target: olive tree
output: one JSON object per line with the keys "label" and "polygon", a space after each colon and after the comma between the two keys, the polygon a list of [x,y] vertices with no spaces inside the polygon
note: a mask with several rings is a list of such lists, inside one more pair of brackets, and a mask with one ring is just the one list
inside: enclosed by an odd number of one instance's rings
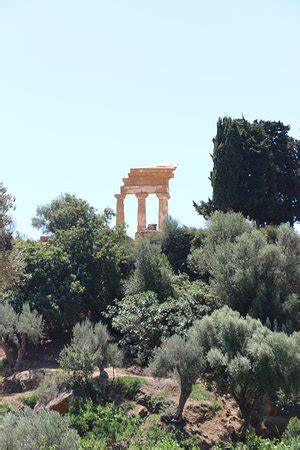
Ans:
{"label": "olive tree", "polygon": [[112,343],[109,333],[106,326],[100,322],[94,325],[88,320],[77,324],[73,327],[73,336],[70,345],[65,347],[60,353],[59,362],[62,369],[75,374],[84,384],[87,388],[91,376],[94,370],[98,367],[100,372],[109,364],[116,365],[121,363],[121,353],[116,344]]}
{"label": "olive tree", "polygon": [[179,379],[180,387],[180,396],[175,418],[180,421],[185,404],[192,391],[193,384],[197,381],[204,367],[204,361],[198,347],[193,339],[187,339],[175,335],[165,340],[160,347],[155,349],[153,358],[149,366],[149,370],[154,376],[163,377],[171,375]]}
{"label": "olive tree", "polygon": [[235,398],[247,422],[256,403],[264,397],[274,401],[279,390],[292,395],[298,395],[300,391],[300,359],[299,332],[289,336],[283,333],[272,332],[259,321],[249,316],[241,317],[239,313],[226,306],[195,323],[190,332],[190,339],[194,340],[204,358],[205,364],[204,376],[216,385],[217,389],[223,393],[229,393]]}
{"label": "olive tree", "polygon": [[[291,295],[296,293],[299,270],[296,255],[286,248],[286,237],[275,244],[269,244],[261,232],[256,229],[249,233],[245,233],[238,237],[234,243],[227,243],[219,246],[211,258],[211,270],[212,278],[211,283],[212,291],[217,298],[244,315],[248,313],[264,321],[268,318],[272,321],[284,322],[289,319],[295,320],[297,316],[289,313],[288,305],[284,305]],[[298,311],[300,311],[300,301],[298,297]]]}
{"label": "olive tree", "polygon": [[29,304],[24,305],[22,310],[19,314],[6,302],[4,303],[0,303],[0,346],[4,352],[9,365],[9,369],[17,370],[20,366],[26,350],[26,346],[27,342],[31,342],[37,344],[42,336],[43,326],[43,321],[42,316],[35,311],[31,311]]}
{"label": "olive tree", "polygon": [[236,239],[244,233],[247,233],[254,229],[254,224],[243,217],[241,213],[224,213],[220,211],[215,211],[207,222],[206,226],[204,244],[200,246],[196,246],[192,250],[188,258],[190,269],[199,275],[211,274],[212,258],[219,246],[224,244],[236,242]]}
{"label": "olive tree", "polygon": [[69,421],[66,416],[62,417],[58,412],[43,409],[37,413],[29,408],[25,408],[24,411],[13,411],[0,416],[0,448],[3,450],[17,449],[28,450],[53,449],[60,450],[75,450],[79,448],[78,441],[79,437],[76,430],[72,429]]}

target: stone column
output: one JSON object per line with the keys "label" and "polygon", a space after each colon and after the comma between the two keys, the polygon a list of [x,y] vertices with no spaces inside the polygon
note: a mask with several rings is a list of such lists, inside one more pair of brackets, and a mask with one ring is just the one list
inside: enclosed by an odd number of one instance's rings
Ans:
{"label": "stone column", "polygon": [[159,230],[162,230],[163,224],[168,217],[168,201],[170,197],[171,196],[167,193],[158,193],[156,194],[159,200],[159,215],[158,219],[159,225]]}
{"label": "stone column", "polygon": [[138,213],[137,218],[138,222],[137,227],[137,233],[146,229],[146,199],[148,195],[147,193],[137,193],[136,196],[138,199]]}
{"label": "stone column", "polygon": [[124,224],[125,222],[124,207],[124,203],[125,195],[121,194],[116,194],[115,196],[117,200],[116,213],[116,222],[117,224],[122,223]]}

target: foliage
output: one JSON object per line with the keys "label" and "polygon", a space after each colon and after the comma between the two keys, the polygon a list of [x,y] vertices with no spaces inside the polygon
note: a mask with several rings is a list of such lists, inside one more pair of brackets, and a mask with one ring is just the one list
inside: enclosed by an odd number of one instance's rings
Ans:
{"label": "foliage", "polygon": [[67,388],[69,385],[69,379],[65,373],[61,370],[55,370],[54,372],[46,373],[38,387],[36,391],[36,395],[38,400],[43,404],[47,403],[58,395],[61,390]]}
{"label": "foliage", "polygon": [[199,448],[199,444],[195,439],[188,437],[182,432],[175,428],[167,427],[163,427],[158,424],[154,424],[150,426],[146,433],[141,436],[137,443],[130,446],[130,450],[177,450],[184,449],[195,450]]}
{"label": "foliage", "polygon": [[134,272],[125,284],[125,294],[132,295],[148,291],[152,291],[162,300],[174,294],[172,283],[172,272],[166,255],[162,254],[159,244],[155,241],[145,238],[140,238],[136,244],[135,253],[135,268]]}
{"label": "foliage", "polygon": [[289,126],[285,126],[282,122],[258,121],[251,123],[244,119],[232,119],[228,116],[218,120],[217,127],[217,133],[214,139],[213,162],[213,170],[210,177],[213,190],[213,198],[207,202],[203,202],[199,205],[195,204],[197,211],[207,217],[215,210],[242,212],[243,216],[253,218],[258,225],[287,223],[292,224],[300,219],[299,198],[298,194],[300,186],[298,170],[299,166],[300,142],[288,136]]}
{"label": "foliage", "polygon": [[195,246],[189,255],[188,260],[191,270],[201,276],[211,272],[211,258],[219,247],[221,245],[228,243],[234,243],[238,237],[253,230],[253,224],[244,218],[241,213],[229,213],[225,214],[219,211],[215,211],[211,216],[207,224],[206,232],[203,244],[202,246]]}
{"label": "foliage", "polygon": [[194,320],[198,319],[214,309],[215,305],[208,292],[207,286],[200,282],[195,282],[191,283],[183,276],[173,278],[173,284],[177,298],[169,298],[164,301],[160,301],[157,295],[152,292],[143,292],[139,294],[129,295],[117,302],[114,307],[109,308],[109,315],[112,319],[112,327],[121,334],[120,344],[129,348],[131,354],[138,357],[141,364],[147,364],[154,348],[160,345],[162,338],[176,334],[185,335],[188,329],[192,324]]}
{"label": "foliage", "polygon": [[[244,450],[248,449],[257,450],[297,450],[300,446],[300,422],[298,418],[294,417],[295,418],[291,418],[285,432],[283,434],[280,439],[268,439],[260,437],[256,435],[251,431],[246,431],[246,436],[245,443],[230,444],[226,445],[226,449],[237,449]],[[212,448],[215,450],[220,450],[224,448],[224,446],[217,446],[217,445]]]}
{"label": "foliage", "polygon": [[11,405],[10,403],[2,402],[1,400],[0,405],[0,418],[1,416],[1,415],[5,414],[11,411]]}
{"label": "foliage", "polygon": [[33,409],[38,401],[38,393],[37,391],[33,391],[29,396],[25,396],[20,398],[20,401],[25,405]]}
{"label": "foliage", "polygon": [[71,410],[70,418],[73,425],[78,431],[81,437],[80,442],[80,449],[99,450],[103,450],[111,446],[118,447],[127,448],[131,450],[168,450],[175,449],[173,450],[188,448],[192,450],[197,448],[195,440],[187,437],[178,430],[156,424],[145,424],[144,420],[136,416],[127,416],[125,412],[122,408],[117,408],[114,404],[100,405],[96,405],[91,402],[74,404]]}
{"label": "foliage", "polygon": [[78,448],[77,442],[78,438],[77,432],[70,427],[70,423],[67,417],[63,417],[58,413],[53,411],[41,410],[38,414],[29,408],[25,407],[24,411],[18,411],[10,412],[4,415],[0,415],[0,448],[4,450],[8,449],[39,450],[42,448],[47,449],[68,450],[74,450]]}
{"label": "foliage", "polygon": [[101,313],[116,298],[120,297],[122,280],[127,276],[131,265],[131,240],[127,238],[123,227],[110,228],[111,211],[105,211],[101,216],[84,201],[73,196],[67,194],[47,205],[38,208],[37,216],[34,220],[34,224],[50,234],[47,242],[17,239],[16,247],[24,256],[26,264],[26,271],[22,279],[22,285],[14,285],[12,291],[13,302],[16,309],[21,308],[24,303],[29,302],[37,311],[43,315],[47,329],[63,331],[72,327],[80,318],[92,315],[94,320],[99,320]]}
{"label": "foliage", "polygon": [[[31,311],[29,305],[25,304],[22,310],[19,314],[6,302],[0,304],[0,347],[4,352],[9,365],[9,369],[17,370],[21,363],[26,349],[26,343],[30,342],[37,344],[42,335],[43,323],[42,317],[35,311]],[[17,351],[17,356],[15,359],[12,349],[13,346]]]}
{"label": "foliage", "polygon": [[111,347],[110,336],[105,325],[100,322],[94,325],[88,320],[84,321],[84,322],[76,324],[73,330],[73,337],[70,345],[65,347],[61,352],[59,359],[60,366],[63,370],[75,374],[78,378],[79,382],[83,382],[87,387],[89,380],[89,378],[97,366],[100,369],[111,363],[115,364],[114,359],[115,352],[111,350],[115,350],[119,359],[119,353],[116,346]]}
{"label": "foliage", "polygon": [[236,400],[246,418],[250,415],[252,409],[259,400],[265,397],[275,401],[277,392],[281,389],[290,394],[299,395],[300,378],[300,356],[298,342],[300,337],[296,333],[290,337],[283,333],[276,333],[263,326],[261,322],[250,317],[243,318],[236,312],[226,306],[195,323],[190,333],[190,339],[195,341],[205,361],[205,376],[208,381],[214,382],[218,390],[224,393],[230,393]]}
{"label": "foliage", "polygon": [[209,274],[211,294],[219,306],[226,304],[244,314],[249,313],[265,322],[268,320],[273,326],[276,319],[285,328],[297,327],[297,318],[300,311],[299,287],[299,267],[295,252],[298,242],[298,237],[294,230],[285,224],[276,228],[276,233],[271,240],[263,228],[262,232],[254,229],[253,225],[243,218],[241,214],[214,212],[208,225],[204,245],[200,248],[195,248],[189,256],[189,263],[194,272],[201,276]]}
{"label": "foliage", "polygon": [[188,264],[187,259],[195,240],[198,240],[199,245],[199,234],[198,230],[180,225],[178,221],[172,218],[170,218],[164,222],[163,229],[160,237],[161,249],[162,251],[167,257],[172,269],[176,274],[184,272],[190,275],[190,270]]}
{"label": "foliage", "polygon": [[143,385],[147,384],[146,380],[140,377],[132,376],[119,376],[121,377],[116,377],[114,384],[114,391],[120,394],[121,394],[122,398],[130,400],[133,400],[136,396]]}
{"label": "foliage", "polygon": [[14,248],[12,238],[12,219],[9,212],[14,208],[14,197],[8,193],[2,182],[0,182],[0,294],[2,289],[7,288],[14,283],[18,283],[20,277],[24,269],[24,261],[21,253]]}
{"label": "foliage", "polygon": [[155,376],[163,377],[162,376],[174,375],[179,378],[180,386],[180,398],[176,414],[176,418],[180,419],[186,402],[192,391],[193,385],[199,377],[204,367],[204,361],[197,345],[193,339],[186,339],[175,335],[165,340],[159,348],[155,349],[153,358],[149,367],[149,371]]}
{"label": "foliage", "polygon": [[[84,443],[85,439],[89,442],[89,446],[93,442],[97,445],[103,445],[105,449],[111,445],[117,446],[122,443],[125,448],[130,443],[133,436],[137,433],[138,429],[142,422],[141,418],[134,416],[127,416],[122,409],[118,409],[115,405],[111,403],[105,406],[99,405],[95,405],[90,401],[86,403],[80,403],[74,404],[69,415],[69,417],[73,426],[84,439],[80,442]],[[100,448],[98,447],[85,447],[83,444],[83,448]]]}
{"label": "foliage", "polygon": [[207,400],[208,401],[212,401],[213,397],[211,392],[208,390],[204,388],[199,384],[194,384],[192,388],[192,392],[191,393],[190,398],[197,401]]}
{"label": "foliage", "polygon": [[275,244],[268,244],[264,236],[258,231],[254,230],[237,238],[235,243],[228,243],[219,246],[210,259],[212,279],[211,283],[212,291],[216,298],[245,315],[249,313],[265,322],[268,318],[273,323],[275,319],[281,323],[289,320],[296,322],[297,314],[300,310],[300,300],[293,290],[296,288],[299,272],[296,255],[282,247],[280,241]]}

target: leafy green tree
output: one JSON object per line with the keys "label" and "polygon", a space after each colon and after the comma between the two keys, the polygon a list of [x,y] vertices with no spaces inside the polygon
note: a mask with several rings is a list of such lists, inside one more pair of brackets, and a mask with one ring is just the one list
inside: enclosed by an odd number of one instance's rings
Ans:
{"label": "leafy green tree", "polygon": [[226,306],[199,321],[197,321],[191,330],[189,338],[195,342],[205,361],[204,375],[210,382],[214,382],[218,390],[224,393],[230,393],[236,400],[245,418],[247,423],[254,407],[262,398],[266,397],[275,402],[277,394],[280,390],[295,396],[299,395],[300,379],[300,355],[298,343],[300,335],[296,333],[290,337],[283,333],[272,332],[259,321],[248,316],[244,318],[237,312],[232,310]]}
{"label": "leafy green tree", "polygon": [[42,228],[44,232],[49,234],[48,242],[40,242],[19,240],[17,246],[23,254],[27,265],[25,274],[22,280],[22,285],[15,285],[12,290],[13,303],[16,309],[20,308],[24,303],[28,302],[43,315],[47,329],[53,332],[70,330],[78,320],[89,316],[95,321],[100,319],[101,314],[114,299],[121,297],[121,285],[124,278],[128,275],[131,265],[131,240],[127,238],[123,227],[109,228],[109,221],[112,213],[106,210],[101,216],[84,201],[73,196],[66,194],[48,205],[39,208],[37,216],[34,220],[35,225]]}
{"label": "leafy green tree", "polygon": [[288,135],[289,127],[280,122],[262,121],[255,121],[251,123],[244,119],[233,119],[225,117],[217,122],[217,133],[214,139],[213,162],[213,170],[210,178],[213,190],[213,198],[207,202],[202,202],[198,205],[194,203],[196,210],[207,218],[214,210],[242,212],[245,217],[250,217],[260,226],[267,224],[277,224],[289,222],[291,225],[300,219],[299,192],[300,185],[299,170],[300,143]]}
{"label": "leafy green tree", "polygon": [[0,292],[14,283],[18,281],[20,276],[24,269],[24,262],[21,253],[16,250],[13,245],[12,232],[12,219],[10,212],[14,207],[14,197],[8,193],[2,182],[0,182]]}
{"label": "leafy green tree", "polygon": [[[27,342],[31,342],[37,344],[42,336],[43,324],[42,317],[35,312],[37,311],[31,311],[28,304],[24,305],[22,310],[18,315],[8,303],[0,303],[0,347],[4,352],[9,365],[9,369],[17,370],[20,366],[26,350],[26,346]],[[15,352],[17,356],[15,358]]]}
{"label": "leafy green tree", "polygon": [[49,205],[43,205],[38,207],[36,217],[32,219],[33,226],[48,234],[56,234],[63,231],[67,231],[74,227],[80,227],[87,229],[91,232],[96,230],[101,220],[95,209],[90,206],[86,201],[76,198],[74,195],[66,194],[54,199]]}
{"label": "leafy green tree", "polygon": [[172,272],[166,255],[162,254],[159,244],[156,242],[151,242],[151,240],[146,238],[142,238],[136,243],[135,254],[135,268],[134,272],[126,282],[125,287],[125,294],[129,295],[149,291],[156,293],[160,299],[165,299],[174,294],[172,283]]}
{"label": "leafy green tree", "polygon": [[179,336],[173,336],[163,342],[161,347],[155,349],[153,358],[149,366],[149,370],[153,375],[158,377],[175,376],[179,378],[180,386],[180,396],[175,418],[179,420],[182,418],[182,415],[185,404],[192,391],[193,384],[197,381],[204,367],[204,360],[198,346],[193,339],[186,339]]}
{"label": "leafy green tree", "polygon": [[111,339],[106,327],[100,322],[94,325],[88,320],[84,321],[84,322],[76,324],[73,330],[73,337],[70,345],[65,347],[61,352],[59,359],[60,367],[66,371],[74,374],[78,377],[79,381],[84,383],[86,388],[89,384],[89,378],[97,366],[100,369],[104,368],[107,364],[114,363],[114,358],[120,358],[120,354],[116,347],[110,341]]}
{"label": "leafy green tree", "polygon": [[35,450],[47,449],[68,450],[75,450],[79,448],[78,441],[78,437],[77,431],[71,428],[69,419],[66,416],[62,417],[58,412],[42,409],[39,413],[35,413],[32,409],[26,407],[23,411],[17,411],[10,412],[4,415],[0,415],[0,448],[4,450],[14,449]]}

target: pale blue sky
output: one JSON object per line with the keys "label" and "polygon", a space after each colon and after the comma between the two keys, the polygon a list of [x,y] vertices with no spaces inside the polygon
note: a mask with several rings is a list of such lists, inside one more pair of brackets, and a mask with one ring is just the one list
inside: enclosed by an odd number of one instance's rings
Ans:
{"label": "pale blue sky", "polygon": [[[202,225],[193,208],[192,201],[207,198],[211,191],[208,178],[211,165],[212,142],[218,117],[225,115],[240,117],[242,113],[248,120],[259,119],[281,120],[291,126],[291,135],[300,138],[300,0],[209,0],[85,0],[0,0],[0,178],[16,198],[16,227],[21,233],[35,237],[40,235],[30,227],[37,204],[47,203],[61,193],[70,192],[88,200],[95,208],[115,207],[114,195],[131,167],[151,165],[162,162],[178,162],[179,166],[171,183],[170,214],[189,225]],[[127,218],[133,231],[136,221],[136,199],[131,197],[127,202]],[[156,222],[157,207],[155,198],[148,201],[148,222]]]}

